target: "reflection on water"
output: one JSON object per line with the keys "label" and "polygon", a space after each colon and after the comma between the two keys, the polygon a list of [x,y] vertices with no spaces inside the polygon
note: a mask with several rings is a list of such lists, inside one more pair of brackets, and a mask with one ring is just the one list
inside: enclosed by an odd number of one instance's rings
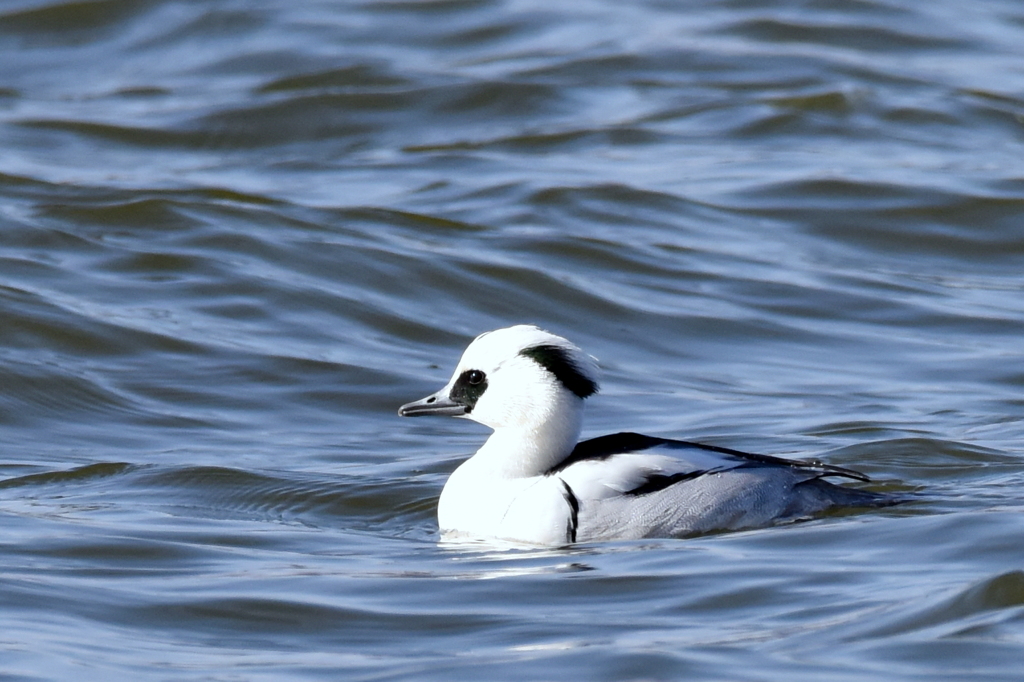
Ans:
{"label": "reflection on water", "polygon": [[[31,679],[123,678],[526,679],[738,679],[903,677],[1013,679],[1019,676],[1021,620],[1021,256],[1024,11],[1014,2],[938,3],[574,3],[572,11],[520,2],[335,3],[11,0],[0,7],[0,527],[0,676]],[[482,427],[455,420],[408,424],[394,416],[399,403],[444,384],[467,341],[480,332],[527,321],[570,337],[601,360],[604,392],[590,400],[585,436],[627,429],[791,457],[813,457],[866,472],[883,488],[917,494],[914,504],[764,530],[673,541],[588,545],[553,551],[439,541],[434,509],[446,476],[486,438]]]}

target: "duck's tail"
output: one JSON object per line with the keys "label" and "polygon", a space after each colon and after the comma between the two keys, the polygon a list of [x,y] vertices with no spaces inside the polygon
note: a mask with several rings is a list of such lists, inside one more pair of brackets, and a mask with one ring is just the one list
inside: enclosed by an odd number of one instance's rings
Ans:
{"label": "duck's tail", "polygon": [[821,478],[815,478],[799,483],[795,488],[821,502],[823,509],[836,508],[877,507],[887,507],[905,503],[911,501],[911,497],[905,494],[882,492],[837,485]]}

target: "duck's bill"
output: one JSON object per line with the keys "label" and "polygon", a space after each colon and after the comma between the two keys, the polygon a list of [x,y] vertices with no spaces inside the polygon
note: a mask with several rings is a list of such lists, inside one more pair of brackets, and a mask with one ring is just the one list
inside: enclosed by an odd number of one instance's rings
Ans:
{"label": "duck's bill", "polygon": [[405,417],[431,415],[454,416],[466,415],[467,411],[466,406],[451,400],[447,395],[447,391],[443,390],[439,392],[420,400],[408,403],[399,408],[398,414]]}

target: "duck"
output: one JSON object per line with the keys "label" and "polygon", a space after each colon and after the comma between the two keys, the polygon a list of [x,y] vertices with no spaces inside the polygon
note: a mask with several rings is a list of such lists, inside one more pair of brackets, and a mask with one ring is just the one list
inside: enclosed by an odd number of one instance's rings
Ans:
{"label": "duck", "polygon": [[401,406],[397,413],[402,417],[449,416],[472,420],[493,430],[482,446],[450,474],[438,500],[437,515],[441,538],[494,540],[548,547],[618,540],[691,537],[710,533],[766,527],[810,518],[836,508],[889,506],[899,501],[895,496],[832,482],[833,478],[866,483],[868,477],[853,470],[813,460],[792,460],[689,441],[620,432],[580,441],[585,401],[599,391],[597,360],[566,339],[536,326],[522,324],[483,333],[470,342],[446,386],[427,397]]}

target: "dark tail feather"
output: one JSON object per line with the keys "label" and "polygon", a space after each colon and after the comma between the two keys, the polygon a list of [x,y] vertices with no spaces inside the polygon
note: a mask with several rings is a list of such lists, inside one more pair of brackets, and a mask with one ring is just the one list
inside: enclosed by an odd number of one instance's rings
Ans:
{"label": "dark tail feather", "polygon": [[799,483],[795,488],[819,500],[824,508],[845,507],[887,507],[907,502],[910,498],[903,495],[879,492],[836,485],[820,478],[816,478]]}

